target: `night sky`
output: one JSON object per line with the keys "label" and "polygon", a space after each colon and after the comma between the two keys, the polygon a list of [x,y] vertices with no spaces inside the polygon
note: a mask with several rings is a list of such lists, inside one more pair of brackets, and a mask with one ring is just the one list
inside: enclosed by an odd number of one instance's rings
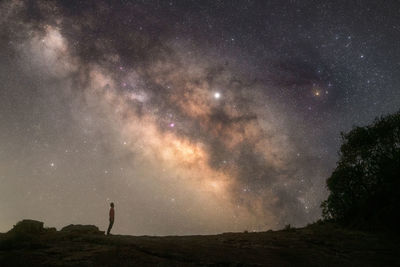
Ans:
{"label": "night sky", "polygon": [[338,159],[341,131],[350,131],[354,125],[369,125],[375,117],[398,111],[400,104],[400,3],[395,1],[158,1],[1,1],[0,9],[0,232],[8,231],[17,221],[26,218],[36,219],[58,228],[70,224],[95,224],[104,230],[108,223],[109,202],[115,202],[114,233],[135,235],[206,234],[233,231],[258,231],[281,228],[286,225],[303,226],[321,218],[320,204],[328,195],[325,183]]}

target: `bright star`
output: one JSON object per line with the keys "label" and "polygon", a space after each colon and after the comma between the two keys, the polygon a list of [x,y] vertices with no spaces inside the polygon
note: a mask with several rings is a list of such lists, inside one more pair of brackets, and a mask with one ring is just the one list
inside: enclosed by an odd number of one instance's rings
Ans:
{"label": "bright star", "polygon": [[215,94],[214,92],[214,97],[215,99],[219,99],[221,96],[222,95],[218,92],[216,92]]}

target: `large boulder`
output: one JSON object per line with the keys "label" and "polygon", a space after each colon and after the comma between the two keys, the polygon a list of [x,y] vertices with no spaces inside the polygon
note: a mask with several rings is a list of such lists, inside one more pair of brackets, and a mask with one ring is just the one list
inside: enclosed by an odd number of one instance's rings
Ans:
{"label": "large boulder", "polygon": [[61,229],[61,232],[77,233],[84,234],[104,234],[104,232],[99,230],[99,229],[97,226],[93,225],[75,225],[71,224],[67,226],[66,226]]}
{"label": "large boulder", "polygon": [[12,233],[34,234],[38,234],[43,232],[44,230],[44,226],[43,228],[44,223],[39,221],[27,219],[24,219],[16,224],[9,232]]}

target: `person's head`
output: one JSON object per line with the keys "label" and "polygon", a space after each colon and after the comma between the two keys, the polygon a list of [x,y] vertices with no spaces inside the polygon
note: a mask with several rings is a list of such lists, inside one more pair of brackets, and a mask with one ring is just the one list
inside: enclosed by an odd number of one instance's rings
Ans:
{"label": "person's head", "polygon": [[110,205],[113,209],[114,208],[114,204],[115,203],[111,202]]}

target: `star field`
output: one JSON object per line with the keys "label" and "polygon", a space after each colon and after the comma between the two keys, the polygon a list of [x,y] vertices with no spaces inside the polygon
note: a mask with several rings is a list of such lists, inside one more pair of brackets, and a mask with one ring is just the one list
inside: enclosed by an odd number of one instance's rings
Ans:
{"label": "star field", "polygon": [[287,224],[302,226],[321,218],[320,202],[327,197],[325,182],[336,164],[341,132],[348,131],[355,125],[366,125],[379,116],[397,111],[400,105],[400,15],[400,4],[396,1],[207,1],[52,1],[12,1],[0,3],[0,79],[0,231],[7,231],[16,221],[26,218],[42,220],[48,225],[60,227],[70,224],[94,224],[106,229],[109,201],[116,204],[115,233],[160,235],[171,234],[205,234],[232,231],[277,229]]}

